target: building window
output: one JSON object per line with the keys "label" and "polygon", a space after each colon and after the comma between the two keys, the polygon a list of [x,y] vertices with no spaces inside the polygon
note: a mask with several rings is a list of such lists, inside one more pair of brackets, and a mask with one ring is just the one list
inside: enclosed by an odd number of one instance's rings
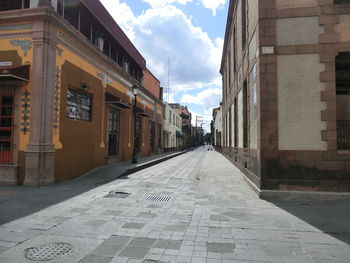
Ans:
{"label": "building window", "polygon": [[29,8],[29,0],[1,0],[0,3],[0,11],[13,10],[18,9]]}
{"label": "building window", "polygon": [[79,29],[79,17],[80,9],[79,4],[80,6],[80,1],[76,0],[72,0],[68,1],[66,0],[63,4],[63,14],[64,18],[68,20],[76,29]]}
{"label": "building window", "polygon": [[241,5],[242,17],[242,49],[244,49],[246,44],[246,39],[247,41],[246,30],[247,30],[246,27],[246,0],[242,0],[241,2],[242,6]]}
{"label": "building window", "polygon": [[12,164],[13,148],[13,129],[14,127],[13,122],[14,100],[14,96],[7,96],[3,95],[5,96],[0,96],[0,151],[0,164]]}
{"label": "building window", "polygon": [[237,54],[236,56],[237,48],[237,28],[235,25],[234,29],[233,40],[233,68],[235,74],[237,71]]}
{"label": "building window", "polygon": [[76,120],[91,121],[92,117],[92,96],[86,95],[82,93],[76,91],[72,89],[68,89],[67,94],[67,106],[68,118],[74,119]]}
{"label": "building window", "polygon": [[152,153],[154,152],[155,148],[155,123],[151,121],[149,121],[150,133],[149,137],[150,139],[150,149]]}
{"label": "building window", "polygon": [[340,150],[350,150],[350,52],[345,53],[340,53],[336,58],[336,99],[337,121],[337,148]]}
{"label": "building window", "polygon": [[232,114],[231,105],[229,108],[229,147],[232,147]]}
{"label": "building window", "polygon": [[158,129],[158,148],[161,148],[162,146],[162,125],[159,124],[157,125]]}
{"label": "building window", "polygon": [[231,46],[229,46],[228,49],[229,50],[228,53],[228,73],[227,71],[228,77],[228,89],[232,88],[231,87],[231,78],[232,80],[231,71],[231,58],[232,60],[231,55]]}
{"label": "building window", "polygon": [[234,147],[238,147],[238,112],[237,97],[235,97],[234,102]]}
{"label": "building window", "polygon": [[120,112],[119,110],[114,108],[110,108],[108,118],[108,155],[111,156],[115,156],[119,154],[119,147],[120,127]]}
{"label": "building window", "polygon": [[136,120],[136,149],[137,152],[141,152],[141,142],[142,126],[142,117],[137,117]]}
{"label": "building window", "polygon": [[350,0],[334,0],[334,4],[350,4]]}
{"label": "building window", "polygon": [[248,147],[248,101],[247,86],[247,82],[245,79],[243,86],[243,147],[246,148]]}

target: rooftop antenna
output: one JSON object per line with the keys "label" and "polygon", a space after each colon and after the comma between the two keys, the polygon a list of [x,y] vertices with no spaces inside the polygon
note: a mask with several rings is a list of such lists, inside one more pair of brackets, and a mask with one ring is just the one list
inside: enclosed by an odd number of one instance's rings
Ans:
{"label": "rooftop antenna", "polygon": [[167,100],[169,104],[170,101],[170,96],[171,92],[170,85],[170,59],[168,54],[168,81],[167,96]]}

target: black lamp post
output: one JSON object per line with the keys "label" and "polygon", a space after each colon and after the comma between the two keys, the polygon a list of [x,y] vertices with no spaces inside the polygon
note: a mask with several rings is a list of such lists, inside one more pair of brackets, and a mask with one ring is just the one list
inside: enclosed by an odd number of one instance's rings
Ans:
{"label": "black lamp post", "polygon": [[132,86],[132,90],[134,95],[134,105],[133,109],[134,115],[134,141],[133,150],[132,159],[132,163],[137,163],[137,148],[136,146],[138,142],[137,141],[136,131],[137,127],[136,128],[137,116],[137,96],[140,89],[140,87],[136,84]]}

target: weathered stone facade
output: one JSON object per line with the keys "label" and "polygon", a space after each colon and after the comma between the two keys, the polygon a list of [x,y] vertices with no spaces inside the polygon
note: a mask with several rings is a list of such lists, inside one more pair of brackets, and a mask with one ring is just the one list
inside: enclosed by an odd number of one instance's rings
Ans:
{"label": "weathered stone facade", "polygon": [[221,71],[224,83],[223,96],[223,112],[224,152],[243,172],[257,191],[276,190],[323,191],[346,192],[350,191],[350,148],[346,142],[350,139],[350,129],[345,127],[350,119],[350,109],[348,97],[350,93],[349,79],[350,63],[346,58],[350,51],[350,3],[346,1],[322,0],[289,1],[285,0],[237,0],[230,3]]}

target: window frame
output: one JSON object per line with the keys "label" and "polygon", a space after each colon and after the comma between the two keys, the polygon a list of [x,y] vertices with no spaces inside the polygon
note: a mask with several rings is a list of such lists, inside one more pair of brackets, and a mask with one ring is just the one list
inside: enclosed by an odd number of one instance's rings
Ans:
{"label": "window frame", "polygon": [[[78,121],[92,122],[93,114],[93,95],[91,94],[79,91],[75,88],[71,86],[67,89],[67,118]],[[91,108],[89,110],[83,109],[81,107],[85,105],[79,104],[77,104],[76,108],[80,110],[87,111],[88,111],[88,118],[83,118],[83,115],[81,118],[70,116],[70,107],[74,107],[73,103],[77,103],[78,102],[70,101],[69,100],[69,92],[74,93],[82,97],[90,98],[90,105],[87,105]]]}

